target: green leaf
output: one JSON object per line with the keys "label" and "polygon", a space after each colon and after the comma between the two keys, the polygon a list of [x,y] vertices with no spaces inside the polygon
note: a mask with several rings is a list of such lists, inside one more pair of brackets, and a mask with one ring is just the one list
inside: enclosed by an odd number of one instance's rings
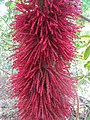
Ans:
{"label": "green leaf", "polygon": [[90,71],[88,74],[88,79],[90,82]]}
{"label": "green leaf", "polygon": [[84,75],[80,75],[82,76],[76,76],[76,78],[81,79],[85,78],[84,77]]}
{"label": "green leaf", "polygon": [[84,60],[85,60],[89,57],[90,53],[90,46],[88,46],[85,51],[84,56]]}
{"label": "green leaf", "polygon": [[14,2],[11,2],[10,7],[10,9],[14,8],[14,4],[15,6]]}
{"label": "green leaf", "polygon": [[85,35],[80,37],[82,41],[90,40],[90,35]]}
{"label": "green leaf", "polygon": [[90,77],[88,77],[89,82],[90,81]]}
{"label": "green leaf", "polygon": [[5,3],[5,6],[9,7],[11,3],[10,1],[9,1]]}
{"label": "green leaf", "polygon": [[90,61],[89,61],[83,66],[86,68],[90,69]]}
{"label": "green leaf", "polygon": [[89,38],[90,40],[90,35],[85,35],[81,36],[81,38]]}

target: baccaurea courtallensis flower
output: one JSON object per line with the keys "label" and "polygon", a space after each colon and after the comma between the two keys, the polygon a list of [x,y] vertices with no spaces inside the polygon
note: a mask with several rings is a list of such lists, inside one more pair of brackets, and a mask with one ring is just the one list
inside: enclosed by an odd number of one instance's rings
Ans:
{"label": "baccaurea courtallensis flower", "polygon": [[73,100],[75,97],[75,91],[76,91],[74,83],[77,81],[70,77],[67,77],[71,74],[69,71],[69,63],[73,60],[76,49],[74,46],[74,42],[73,39],[77,37],[76,33],[79,29],[80,28],[76,25],[75,20],[77,20],[79,15],[81,14],[81,10],[80,6],[81,4],[80,0],[24,0],[20,0],[16,4],[15,10],[19,10],[20,14],[16,14],[15,17],[14,21],[12,25],[15,32],[14,31],[13,37],[13,41],[14,41],[18,42],[17,47],[14,48],[15,52],[12,56],[13,61],[13,68],[17,69],[18,71],[17,73],[12,75],[11,80],[12,78],[12,84],[11,88],[13,91],[12,96],[14,97],[18,97],[18,101],[17,106],[19,109],[18,113],[22,120],[65,120],[71,113],[71,111],[73,107]]}

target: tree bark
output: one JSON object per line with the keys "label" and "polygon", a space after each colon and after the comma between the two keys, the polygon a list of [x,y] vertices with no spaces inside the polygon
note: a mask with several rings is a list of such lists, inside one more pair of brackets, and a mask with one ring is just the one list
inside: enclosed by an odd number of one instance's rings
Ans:
{"label": "tree bark", "polygon": [[38,0],[39,6],[42,12],[44,11],[44,0]]}

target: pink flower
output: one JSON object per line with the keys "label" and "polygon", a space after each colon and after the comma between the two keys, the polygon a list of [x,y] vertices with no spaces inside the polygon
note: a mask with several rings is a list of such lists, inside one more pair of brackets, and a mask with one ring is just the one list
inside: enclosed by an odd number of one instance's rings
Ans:
{"label": "pink flower", "polygon": [[12,59],[14,60],[13,67],[17,69],[19,73],[12,75],[12,87],[13,91],[12,96],[14,97],[18,97],[18,101],[17,106],[19,109],[18,113],[21,117],[22,120],[64,120],[70,116],[72,108],[73,108],[73,101],[75,97],[76,93],[75,95],[76,90],[74,84],[77,81],[70,77],[67,77],[71,75],[68,71],[69,67],[68,64],[72,61],[74,57],[74,53],[76,50],[73,39],[77,37],[76,32],[77,32],[79,28],[74,21],[78,19],[78,15],[81,13],[80,4],[81,4],[79,0],[44,0],[44,3],[37,2],[37,0],[25,0],[24,2],[16,3],[16,8],[14,8],[22,13],[15,15],[15,19],[13,23],[13,28],[15,32],[13,36],[13,40],[18,42],[18,44],[14,51],[16,51]]}

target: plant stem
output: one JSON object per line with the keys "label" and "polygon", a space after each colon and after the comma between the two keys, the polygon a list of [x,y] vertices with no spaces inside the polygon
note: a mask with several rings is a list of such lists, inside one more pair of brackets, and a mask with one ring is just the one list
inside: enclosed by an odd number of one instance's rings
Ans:
{"label": "plant stem", "polygon": [[79,15],[79,17],[88,22],[90,22],[90,19],[89,19],[82,15]]}

